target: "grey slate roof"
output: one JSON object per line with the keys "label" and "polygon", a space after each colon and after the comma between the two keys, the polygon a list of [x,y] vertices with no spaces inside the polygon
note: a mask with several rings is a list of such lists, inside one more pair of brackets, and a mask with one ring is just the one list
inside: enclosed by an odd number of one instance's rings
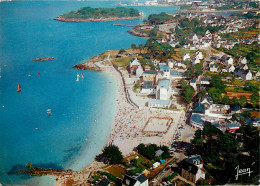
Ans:
{"label": "grey slate roof", "polygon": [[199,103],[196,103],[194,109],[193,108],[193,113],[199,113],[204,114],[205,112],[205,110],[203,104]]}
{"label": "grey slate roof", "polygon": [[202,121],[202,116],[197,114],[192,114],[191,118],[189,119],[192,121],[201,125],[205,124],[204,123],[203,119]]}
{"label": "grey slate roof", "polygon": [[193,174],[193,175],[197,175],[196,174],[198,170],[198,167],[189,162],[184,159],[185,160],[182,160],[179,164],[178,162],[179,167]]}
{"label": "grey slate roof", "polygon": [[[124,185],[128,185],[131,186],[133,185],[138,181],[141,183],[145,182],[147,179],[147,177],[143,174],[139,174],[141,175],[137,175],[130,177],[132,176],[126,175],[125,175],[122,182]],[[127,184],[126,180],[129,180],[129,184]]]}
{"label": "grey slate roof", "polygon": [[145,71],[142,73],[147,74],[153,74],[157,75],[158,73],[158,71]]}
{"label": "grey slate roof", "polygon": [[191,158],[186,158],[186,161],[191,162],[189,163],[195,164],[195,161],[197,165],[200,164],[202,164],[202,159],[200,155],[196,155],[198,156],[189,157]]}
{"label": "grey slate roof", "polygon": [[146,181],[147,179],[147,177],[143,174],[142,174],[136,178],[140,183],[142,183]]}
{"label": "grey slate roof", "polygon": [[105,178],[104,177],[101,181],[94,185],[99,186],[106,186],[110,184],[110,182]]}

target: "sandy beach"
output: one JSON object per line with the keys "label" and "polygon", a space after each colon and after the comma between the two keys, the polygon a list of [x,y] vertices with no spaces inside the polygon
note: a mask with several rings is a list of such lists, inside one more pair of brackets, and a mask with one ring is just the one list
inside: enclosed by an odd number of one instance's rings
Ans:
{"label": "sandy beach", "polygon": [[[126,98],[126,93],[124,90],[124,86],[122,78],[119,72],[111,65],[106,62],[98,62],[94,64],[104,72],[109,73],[114,76],[116,83],[117,89],[116,102],[116,106],[114,118],[112,125],[111,130],[110,138],[107,144],[112,144],[118,146],[124,157],[135,153],[133,149],[141,143],[148,144],[153,143],[159,145],[165,145],[169,146],[174,138],[177,131],[178,126],[182,124],[185,113],[183,109],[179,109],[178,111],[165,110],[161,109],[154,109],[146,107],[140,106],[145,104],[140,100],[147,101],[147,99],[142,99],[138,96],[134,96],[134,94],[130,88],[126,88],[129,92],[131,100],[139,106],[139,108],[130,104]],[[90,177],[93,172],[99,170],[103,166],[105,166],[105,164],[95,161],[87,166],[80,172],[74,172],[73,175],[59,176],[56,185],[63,185],[69,180],[78,184],[84,184],[86,180]],[[127,80],[127,75],[126,71],[122,71],[123,76],[126,76],[125,79]],[[88,66],[93,66],[94,63],[88,62]],[[159,137],[158,134],[162,134]]]}

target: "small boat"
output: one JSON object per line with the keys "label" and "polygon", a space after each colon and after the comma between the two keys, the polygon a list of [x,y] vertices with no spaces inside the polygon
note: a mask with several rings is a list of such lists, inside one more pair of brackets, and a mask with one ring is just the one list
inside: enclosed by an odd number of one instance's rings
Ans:
{"label": "small boat", "polygon": [[50,115],[52,114],[51,109],[47,109],[47,114]]}
{"label": "small boat", "polygon": [[81,75],[77,74],[77,78],[76,81],[79,81],[80,76]]}
{"label": "small boat", "polygon": [[39,76],[40,75],[38,71],[37,76]]}
{"label": "small boat", "polygon": [[18,84],[18,87],[17,92],[20,92],[21,90],[20,84]]}
{"label": "small boat", "polygon": [[28,77],[31,77],[33,75],[29,74]]}
{"label": "small boat", "polygon": [[82,73],[81,76],[82,80],[84,77]]}

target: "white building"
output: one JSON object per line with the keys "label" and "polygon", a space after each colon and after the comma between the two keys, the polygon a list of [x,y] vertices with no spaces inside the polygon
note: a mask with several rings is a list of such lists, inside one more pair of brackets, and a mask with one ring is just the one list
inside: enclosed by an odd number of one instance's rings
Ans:
{"label": "white building", "polygon": [[142,66],[140,65],[136,68],[136,72],[135,72],[137,77],[140,78],[143,74],[144,71],[143,70]]}
{"label": "white building", "polygon": [[171,81],[166,79],[162,80],[160,80],[159,83],[156,88],[156,99],[161,100],[169,100],[172,94]]}
{"label": "white building", "polygon": [[213,72],[218,72],[218,65],[216,64],[211,64],[210,67],[210,71]]}
{"label": "white building", "polygon": [[196,92],[197,89],[196,80],[196,79],[197,78],[193,78],[190,82],[190,86],[192,86]]}
{"label": "white building", "polygon": [[233,73],[235,69],[234,65],[230,65],[232,66],[227,67],[227,72],[232,73]]}
{"label": "white building", "polygon": [[201,60],[203,59],[203,55],[202,52],[198,51],[196,53],[196,58],[197,58]]}
{"label": "white building", "polygon": [[200,63],[200,59],[198,58],[193,58],[195,59],[191,59],[193,60],[191,61],[193,65],[198,64]]}
{"label": "white building", "polygon": [[140,61],[136,58],[132,58],[130,62],[130,68],[131,70],[134,65],[139,66],[140,65]]}
{"label": "white building", "polygon": [[243,57],[241,56],[238,61],[239,63],[243,64],[247,64],[247,60],[246,57]]}
{"label": "white building", "polygon": [[185,61],[191,59],[190,55],[191,54],[187,53],[182,56],[182,60]]}

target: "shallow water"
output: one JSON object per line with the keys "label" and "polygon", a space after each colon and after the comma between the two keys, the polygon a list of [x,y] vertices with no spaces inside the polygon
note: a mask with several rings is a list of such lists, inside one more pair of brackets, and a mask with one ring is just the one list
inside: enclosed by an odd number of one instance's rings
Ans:
{"label": "shallow water", "polygon": [[[0,87],[0,183],[38,185],[41,179],[24,176],[17,176],[16,170],[23,169],[26,163],[30,162],[39,167],[79,170],[94,160],[96,154],[100,152],[109,137],[115,105],[115,82],[112,76],[105,73],[75,70],[71,67],[106,50],[113,49],[129,48],[132,43],[138,44],[144,44],[146,39],[133,36],[125,32],[131,28],[112,26],[116,23],[129,23],[136,24],[141,23],[144,18],[132,20],[101,22],[69,23],[58,22],[52,19],[66,12],[85,6],[100,7],[113,7],[116,2],[40,1],[15,1],[0,3],[0,66],[1,70]],[[138,7],[139,10],[143,10],[146,15],[153,13],[159,13],[163,11],[170,13],[177,11],[177,7]],[[31,60],[38,57],[55,57],[54,61],[36,62]],[[76,73],[85,75],[83,79],[76,83]],[[18,82],[21,86],[22,92],[16,92]],[[49,107],[52,111],[52,115],[47,115],[46,111]],[[49,175],[47,179],[53,180]]]}

